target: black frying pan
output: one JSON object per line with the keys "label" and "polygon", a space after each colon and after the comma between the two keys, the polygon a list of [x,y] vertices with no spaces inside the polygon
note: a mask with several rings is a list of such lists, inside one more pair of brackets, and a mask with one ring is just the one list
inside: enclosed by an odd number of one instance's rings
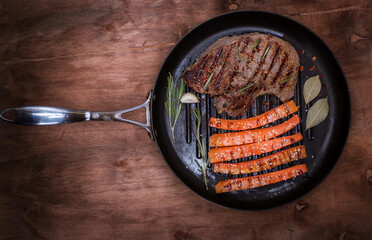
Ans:
{"label": "black frying pan", "polygon": [[[240,11],[222,15],[207,21],[196,27],[180,40],[167,57],[158,75],[153,91],[146,102],[132,109],[113,112],[94,112],[47,107],[21,107],[4,110],[1,114],[1,118],[9,122],[32,125],[58,124],[76,121],[99,120],[111,120],[128,122],[146,128],[154,138],[162,154],[170,167],[183,183],[200,196],[212,202],[227,207],[244,210],[256,210],[274,208],[296,200],[306,194],[321,182],[332,169],[340,155],[345,144],[349,128],[350,118],[350,101],[347,83],[343,73],[335,57],[321,39],[304,26],[288,18],[271,13],[254,11]],[[208,184],[209,190],[206,190],[194,160],[199,158],[194,137],[190,134],[195,125],[194,120],[190,112],[191,108],[198,107],[203,112],[202,131],[204,141],[208,143],[208,138],[211,134],[222,131],[207,127],[210,116],[216,117],[229,118],[225,115],[219,116],[213,106],[213,101],[207,96],[198,94],[201,99],[200,103],[192,106],[184,105],[176,127],[176,142],[172,143],[167,115],[164,107],[168,72],[172,73],[179,85],[179,78],[186,68],[194,63],[205,49],[221,37],[228,35],[236,35],[251,32],[267,33],[278,36],[289,42],[299,51],[305,50],[305,54],[299,54],[301,65],[305,66],[306,70],[300,73],[294,99],[297,104],[302,106],[298,112],[303,121],[302,125],[297,127],[294,131],[303,133],[304,139],[300,144],[305,144],[309,158],[277,167],[271,171],[283,169],[295,164],[306,163],[309,172],[294,179],[255,189],[221,194],[216,195],[214,187],[218,181],[225,180],[232,177],[224,174],[214,174],[212,168],[208,168]],[[310,131],[304,132],[305,109],[302,97],[302,87],[307,76],[311,76],[321,74],[323,86],[321,93],[322,97],[328,96],[330,110],[328,118]],[[265,102],[269,102],[270,109],[281,104],[274,96],[260,96],[245,117],[250,117],[267,111]],[[142,124],[121,118],[122,114],[141,107],[147,107],[147,124]],[[10,119],[5,116],[11,109],[15,115]],[[312,65],[316,65],[317,73],[308,70]],[[313,56],[317,57],[316,61],[311,60]],[[238,177],[243,177],[252,175],[245,174]],[[273,125],[287,120],[283,119]]]}
{"label": "black frying pan", "polygon": [[[154,89],[154,97],[152,112],[152,122],[156,140],[160,150],[170,167],[181,180],[185,184],[200,196],[219,205],[232,208],[246,210],[256,210],[274,208],[293,201],[303,196],[319,184],[327,175],[336,163],[341,153],[347,138],[350,121],[350,100],[347,82],[340,66],[332,53],[322,40],[306,27],[288,18],[276,14],[256,11],[240,11],[220,15],[199,25],[182,38],[167,57],[159,73]],[[216,195],[214,188],[218,181],[225,180],[231,177],[224,174],[215,174],[210,167],[208,173],[208,179],[209,191],[205,189],[202,178],[198,172],[194,161],[197,157],[195,139],[188,143],[192,137],[190,124],[194,125],[189,112],[189,107],[185,107],[177,124],[176,137],[176,144],[172,143],[168,127],[167,116],[164,108],[166,80],[169,71],[178,79],[187,67],[193,64],[205,49],[221,37],[229,35],[237,35],[251,32],[267,33],[278,36],[289,42],[299,51],[305,50],[303,54],[299,53],[301,65],[305,66],[305,70],[299,74],[297,89],[294,99],[297,104],[301,106],[299,113],[304,122],[295,130],[302,133],[304,137],[303,143],[306,147],[308,158],[294,163],[295,164],[306,163],[309,173],[288,181],[254,189]],[[326,120],[309,132],[305,133],[305,109],[302,94],[302,88],[306,77],[322,74],[322,86],[321,97],[328,96],[330,111]],[[218,116],[209,97],[199,95],[202,99],[199,108],[205,113],[202,124],[205,141],[208,142],[208,136],[219,131],[208,127],[209,116],[227,118],[226,115]],[[245,117],[257,115],[266,111],[263,103],[270,102],[270,109],[281,104],[276,97],[261,95]],[[307,69],[314,65],[316,66],[316,72]],[[289,167],[290,163],[273,170]],[[316,61],[311,60],[316,55]],[[240,177],[250,176],[246,174]]]}

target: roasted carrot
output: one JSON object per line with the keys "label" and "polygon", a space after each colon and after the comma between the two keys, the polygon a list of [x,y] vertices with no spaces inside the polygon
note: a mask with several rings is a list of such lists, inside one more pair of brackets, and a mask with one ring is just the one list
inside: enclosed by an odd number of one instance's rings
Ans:
{"label": "roasted carrot", "polygon": [[297,165],[283,170],[277,171],[270,173],[254,176],[242,178],[238,178],[221,181],[216,184],[215,189],[216,193],[221,193],[235,191],[248,189],[255,188],[267,185],[272,184],[292,178],[296,177],[307,172],[307,168],[305,164],[300,164],[302,165]]}
{"label": "roasted carrot", "polygon": [[284,147],[290,145],[303,139],[301,133],[297,133],[297,134],[274,139],[262,142],[247,144],[245,145],[235,146],[216,148],[211,149],[208,153],[208,156],[211,163],[221,162],[250,156],[255,155],[261,154],[273,151]]}
{"label": "roasted carrot", "polygon": [[257,128],[263,126],[267,124],[275,121],[291,114],[297,112],[298,108],[292,99],[291,101],[287,102],[269,111],[257,116],[251,118],[236,120],[230,120],[214,118],[210,118],[209,126],[221,129],[232,130],[245,130]]}
{"label": "roasted carrot", "polygon": [[236,132],[216,134],[212,135],[209,139],[209,143],[210,147],[215,147],[230,146],[246,144],[257,142],[266,141],[273,138],[278,136],[288,131],[294,127],[301,122],[300,118],[296,113],[292,118],[285,122],[281,124],[271,127],[259,129]]}
{"label": "roasted carrot", "polygon": [[229,174],[245,174],[250,173],[257,172],[270,169],[280,165],[286,163],[300,159],[303,159],[307,157],[306,153],[305,146],[301,145],[303,146],[298,146],[278,152],[262,158],[254,160],[238,163],[214,163],[214,172]]}

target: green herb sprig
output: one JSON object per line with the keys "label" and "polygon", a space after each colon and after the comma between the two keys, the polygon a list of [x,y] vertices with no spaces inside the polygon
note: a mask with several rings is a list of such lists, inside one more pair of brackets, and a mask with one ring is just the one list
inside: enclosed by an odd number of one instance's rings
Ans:
{"label": "green herb sprig", "polygon": [[264,60],[270,48],[270,44],[269,47],[268,45],[264,53],[264,54],[261,59],[261,62]]}
{"label": "green herb sprig", "polygon": [[284,83],[290,80],[291,79],[293,78],[291,77],[288,78],[277,82],[282,83]]}
{"label": "green herb sprig", "polygon": [[182,104],[180,101],[186,85],[182,77],[181,80],[181,85],[179,88],[175,87],[175,84],[172,76],[170,72],[167,78],[168,84],[166,92],[166,96],[165,107],[168,115],[170,128],[171,128],[171,132],[173,141],[175,144],[175,139],[174,134],[175,126],[179,116],[182,108]]}
{"label": "green herb sprig", "polygon": [[252,83],[247,86],[237,91],[237,93],[241,92],[250,88],[255,84],[253,83]]}
{"label": "green herb sprig", "polygon": [[259,42],[259,40],[256,40],[253,46],[252,51],[255,50]]}
{"label": "green herb sprig", "polygon": [[236,48],[238,54],[239,62],[241,62],[241,58],[240,53],[238,46],[238,44],[235,44]]}
{"label": "green herb sprig", "polygon": [[202,140],[200,135],[201,117],[200,109],[194,108],[193,112],[195,116],[196,120],[196,128],[193,132],[196,138],[197,144],[197,146],[202,158],[202,163],[200,164],[195,158],[195,161],[199,168],[198,171],[201,173],[205,184],[206,190],[208,190],[207,177],[206,179],[207,173],[207,165],[209,164],[209,160],[207,157],[207,153],[205,148],[205,144],[203,140]]}
{"label": "green herb sprig", "polygon": [[206,89],[210,82],[216,70],[216,68],[209,77],[207,81],[201,90],[204,91]]}
{"label": "green herb sprig", "polygon": [[225,62],[229,65],[231,65],[229,66],[233,68],[233,65],[232,67],[231,63],[228,62],[225,58],[224,53],[222,53],[222,57]]}

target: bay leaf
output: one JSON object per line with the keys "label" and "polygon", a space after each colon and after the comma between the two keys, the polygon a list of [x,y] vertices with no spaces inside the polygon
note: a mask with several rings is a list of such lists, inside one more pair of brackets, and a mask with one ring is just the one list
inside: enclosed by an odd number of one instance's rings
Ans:
{"label": "bay leaf", "polygon": [[307,104],[313,100],[320,92],[321,88],[321,83],[319,77],[319,75],[317,75],[310,78],[305,82],[303,92],[304,97],[305,101],[305,104]]}
{"label": "bay leaf", "polygon": [[328,115],[329,111],[328,97],[322,99],[320,99],[311,107],[310,108],[307,114],[306,125],[306,130],[315,126],[319,124],[323,121],[325,120]]}

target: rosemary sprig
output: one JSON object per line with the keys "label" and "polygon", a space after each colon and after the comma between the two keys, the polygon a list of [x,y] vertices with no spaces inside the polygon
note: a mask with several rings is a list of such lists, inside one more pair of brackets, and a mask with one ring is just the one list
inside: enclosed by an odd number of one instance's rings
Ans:
{"label": "rosemary sprig", "polygon": [[185,88],[185,82],[183,78],[181,78],[181,85],[179,88],[175,87],[175,84],[172,76],[170,72],[167,78],[168,84],[166,92],[166,96],[165,107],[168,115],[170,128],[171,128],[171,132],[173,141],[175,144],[175,139],[174,134],[175,126],[181,111],[182,105],[181,101],[180,103],[180,98],[181,98]]}
{"label": "rosemary sprig", "polygon": [[288,78],[283,80],[277,81],[280,83],[284,83],[290,80],[291,79],[293,78],[291,77]]}
{"label": "rosemary sprig", "polygon": [[196,138],[197,144],[197,146],[202,158],[202,164],[200,164],[195,158],[195,161],[197,164],[199,168],[199,172],[201,173],[205,184],[206,190],[208,190],[207,177],[206,179],[207,171],[207,166],[209,163],[209,159],[207,158],[205,146],[204,142],[201,138],[200,134],[201,116],[200,110],[196,108],[194,108],[193,112],[195,116],[196,120],[196,128],[193,132]]}
{"label": "rosemary sprig", "polygon": [[237,93],[241,92],[247,89],[248,89],[254,85],[254,83],[252,83],[247,86],[237,91]]}
{"label": "rosemary sprig", "polygon": [[241,58],[239,49],[237,44],[235,44],[238,55],[239,59],[239,62],[241,62]]}
{"label": "rosemary sprig", "polygon": [[259,40],[256,40],[253,46],[252,51],[255,50],[259,42]]}
{"label": "rosemary sprig", "polygon": [[222,57],[225,62],[229,65],[231,65],[229,66],[233,68],[231,64],[227,61],[226,60],[224,54],[225,53],[222,53]]}
{"label": "rosemary sprig", "polygon": [[263,61],[267,54],[270,48],[270,44],[269,47],[268,45],[264,53],[264,54],[261,59],[261,63]]}
{"label": "rosemary sprig", "polygon": [[201,90],[204,91],[210,82],[210,81],[214,74],[216,70],[216,68],[209,77],[207,81]]}

